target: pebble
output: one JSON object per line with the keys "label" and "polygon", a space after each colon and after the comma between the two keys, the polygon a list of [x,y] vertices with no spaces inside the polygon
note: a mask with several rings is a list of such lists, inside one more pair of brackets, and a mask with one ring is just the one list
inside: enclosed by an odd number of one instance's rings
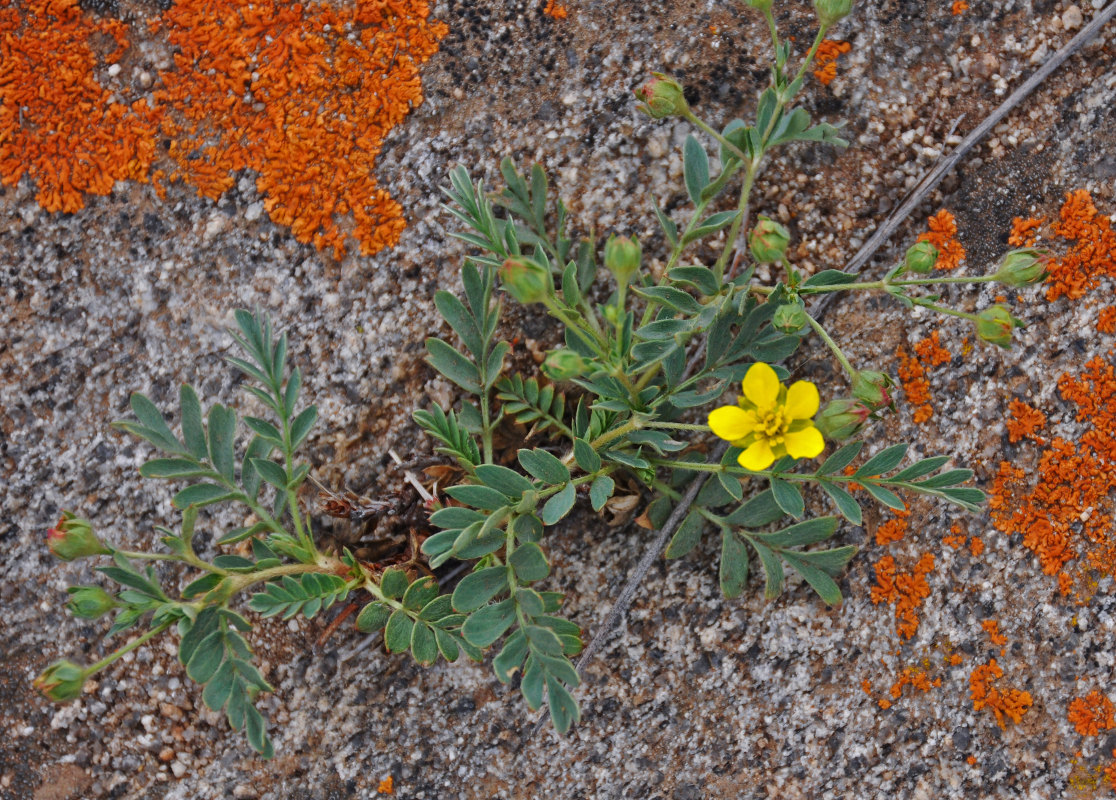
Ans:
{"label": "pebble", "polygon": [[1078,5],[1072,5],[1063,12],[1061,19],[1063,27],[1068,31],[1077,30],[1083,23],[1083,17],[1081,9]]}
{"label": "pebble", "polygon": [[247,221],[253,222],[259,219],[263,213],[264,209],[264,201],[257,201],[252,203],[245,209],[244,216]]}

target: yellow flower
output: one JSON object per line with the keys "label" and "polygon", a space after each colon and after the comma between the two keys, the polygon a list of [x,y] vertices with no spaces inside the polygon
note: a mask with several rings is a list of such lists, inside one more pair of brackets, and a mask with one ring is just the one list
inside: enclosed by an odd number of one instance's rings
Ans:
{"label": "yellow flower", "polygon": [[766,469],[778,458],[788,455],[796,459],[817,457],[825,447],[823,437],[814,424],[813,417],[818,412],[820,400],[817,387],[809,381],[797,381],[788,388],[781,384],[774,370],[768,364],[756,363],[747,372],[742,382],[743,395],[738,400],[738,405],[717,408],[709,414],[708,423],[713,433],[743,450],[737,460],[743,468],[754,471]]}

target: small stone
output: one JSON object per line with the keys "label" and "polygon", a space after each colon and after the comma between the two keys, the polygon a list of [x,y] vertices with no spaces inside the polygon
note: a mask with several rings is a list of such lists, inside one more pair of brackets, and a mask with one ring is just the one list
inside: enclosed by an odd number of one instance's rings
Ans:
{"label": "small stone", "polygon": [[175,751],[169,747],[165,747],[159,752],[158,757],[159,761],[166,763],[172,761],[175,757]]}
{"label": "small stone", "polygon": [[223,214],[217,213],[213,213],[208,220],[203,235],[203,239],[208,242],[218,236],[226,228],[226,218]]}
{"label": "small stone", "polygon": [[164,702],[159,704],[160,713],[166,718],[174,720],[181,720],[183,716],[181,709],[174,705],[169,703]]}
{"label": "small stone", "polygon": [[176,778],[181,778],[187,770],[187,765],[180,761],[176,761],[171,764],[171,770]]}
{"label": "small stone", "polygon": [[233,788],[233,797],[239,800],[254,800],[259,797],[258,792],[252,787],[246,784],[239,784]]}
{"label": "small stone", "polygon": [[260,218],[264,210],[264,205],[263,201],[257,201],[252,203],[245,209],[244,216],[247,221],[254,222]]}
{"label": "small stone", "polygon": [[121,67],[118,63],[114,63],[108,67],[107,73],[112,77],[116,77],[121,71]]}
{"label": "small stone", "polygon": [[1081,9],[1078,5],[1072,5],[1063,12],[1061,19],[1063,27],[1068,31],[1075,30],[1081,26],[1083,22],[1083,17]]}

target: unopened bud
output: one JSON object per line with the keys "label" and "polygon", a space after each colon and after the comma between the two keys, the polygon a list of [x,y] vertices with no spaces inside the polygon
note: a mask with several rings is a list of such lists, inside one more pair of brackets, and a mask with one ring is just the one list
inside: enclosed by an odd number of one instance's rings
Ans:
{"label": "unopened bud", "polygon": [[754,259],[759,263],[780,262],[783,258],[790,239],[790,233],[784,226],[769,218],[761,216],[760,220],[752,230],[749,241],[750,249]]}
{"label": "unopened bud", "polygon": [[1006,349],[1011,349],[1011,332],[1014,327],[1023,327],[1022,321],[1013,317],[1005,306],[995,305],[987,308],[980,312],[976,321],[977,335],[983,340]]}
{"label": "unopened bud", "polygon": [[1011,251],[1006,254],[995,276],[996,280],[1006,285],[1014,287],[1022,287],[1042,281],[1047,275],[1046,264],[1049,259],[1049,255],[1045,251],[1029,248]]}
{"label": "unopened bud", "polygon": [[894,403],[889,390],[895,384],[889,375],[875,371],[863,370],[856,373],[852,380],[852,392],[854,397],[864,403],[869,410],[873,411],[889,406]]}
{"label": "unopened bud", "polygon": [[33,687],[53,702],[65,702],[75,699],[80,696],[86,677],[86,671],[78,665],[66,660],[62,660],[53,663],[40,675],[33,682]]}
{"label": "unopened bud", "polygon": [[803,305],[799,302],[781,304],[775,311],[772,320],[772,326],[783,333],[792,334],[802,329],[807,323],[807,314]]}
{"label": "unopened bud", "polygon": [[642,103],[636,108],[654,119],[660,119],[672,116],[684,116],[688,111],[688,105],[684,97],[683,88],[678,82],[661,73],[653,73],[654,78],[643,86],[636,90],[635,95]]}
{"label": "unopened bud", "polygon": [[825,439],[838,442],[844,441],[858,433],[870,416],[871,411],[865,404],[858,400],[850,398],[841,398],[830,402],[815,419],[815,425]]}
{"label": "unopened bud", "polygon": [[619,285],[623,286],[628,284],[639,269],[641,264],[641,248],[637,240],[624,236],[614,236],[610,237],[606,243],[604,251],[604,259],[606,268],[614,275]]}
{"label": "unopened bud", "polygon": [[68,562],[80,558],[95,555],[110,554],[111,550],[103,544],[93,532],[90,523],[86,520],[75,517],[71,512],[63,512],[63,516],[54,528],[49,530],[47,539],[48,547],[53,555],[62,560]]}
{"label": "unopened bud", "polygon": [[584,374],[589,366],[588,361],[578,353],[567,348],[552,351],[547,355],[542,367],[542,372],[555,381],[569,380]]}
{"label": "unopened bud", "polygon": [[516,257],[507,259],[499,270],[502,288],[521,303],[527,305],[543,301],[553,289],[553,282],[549,269],[529,259]]}
{"label": "unopened bud", "polygon": [[939,249],[926,240],[915,244],[908,249],[905,256],[904,266],[907,271],[922,274],[928,274],[933,268],[939,256]]}
{"label": "unopened bud", "polygon": [[819,21],[822,27],[828,28],[835,24],[849,14],[852,6],[852,0],[813,0],[814,8]]}
{"label": "unopened bud", "polygon": [[78,587],[70,587],[66,590],[71,596],[71,600],[65,606],[74,616],[85,619],[96,619],[107,613],[119,605],[114,598],[99,586],[80,586]]}

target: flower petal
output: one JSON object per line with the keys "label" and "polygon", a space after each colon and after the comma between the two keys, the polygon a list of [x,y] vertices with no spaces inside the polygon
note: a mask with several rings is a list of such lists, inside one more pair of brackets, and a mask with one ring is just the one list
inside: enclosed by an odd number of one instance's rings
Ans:
{"label": "flower petal", "polygon": [[741,439],[753,432],[755,424],[755,414],[747,412],[736,406],[724,406],[713,410],[708,416],[708,423],[713,433],[720,438],[730,441]]}
{"label": "flower petal", "polygon": [[768,441],[764,439],[759,439],[738,455],[738,463],[747,470],[757,471],[766,469],[774,462],[775,458]]}
{"label": "flower petal", "polygon": [[810,426],[800,431],[785,434],[784,442],[788,455],[796,459],[805,458],[813,458],[821,454],[824,448],[824,441],[820,432],[816,427]]}
{"label": "flower petal", "polygon": [[775,404],[779,393],[780,383],[774,370],[767,364],[760,362],[750,367],[742,382],[743,393],[748,400],[755,404],[761,412],[768,410]]}
{"label": "flower petal", "polygon": [[815,384],[807,381],[797,381],[789,387],[785,407],[787,415],[792,419],[810,419],[818,412],[820,402],[819,392]]}

